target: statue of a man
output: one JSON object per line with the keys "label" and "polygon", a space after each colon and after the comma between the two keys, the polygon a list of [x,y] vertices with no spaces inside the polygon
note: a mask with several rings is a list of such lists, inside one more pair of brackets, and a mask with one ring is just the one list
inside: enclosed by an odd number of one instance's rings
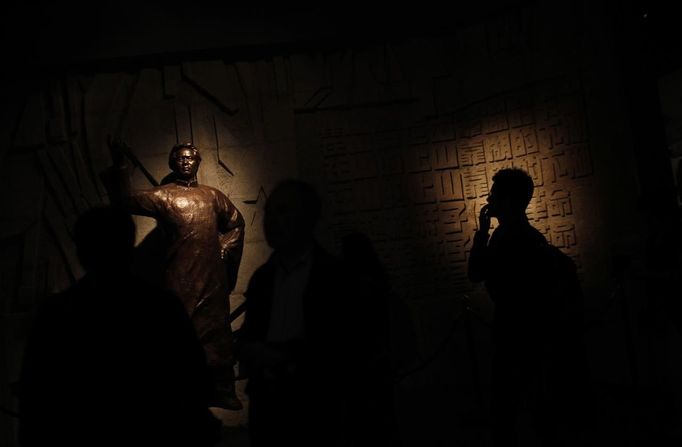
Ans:
{"label": "statue of a man", "polygon": [[224,193],[212,187],[198,184],[196,176],[201,160],[199,150],[189,142],[176,145],[170,151],[168,165],[173,172],[170,176],[171,181],[147,190],[131,191],[129,177],[123,155],[126,146],[119,140],[110,144],[115,167],[113,179],[116,184],[113,193],[130,209],[131,213],[155,218],[167,237],[164,264],[164,285],[181,300],[190,316],[206,354],[207,361],[213,377],[215,388],[214,406],[236,410],[241,409],[242,405],[235,392],[234,375],[233,337],[229,319],[229,294],[234,289],[242,253],[244,237],[244,221],[242,215]]}

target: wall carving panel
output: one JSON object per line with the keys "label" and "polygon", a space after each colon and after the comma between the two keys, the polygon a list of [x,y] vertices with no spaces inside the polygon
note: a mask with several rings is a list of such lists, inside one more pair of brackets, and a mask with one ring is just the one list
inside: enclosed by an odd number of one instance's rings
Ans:
{"label": "wall carving panel", "polygon": [[[589,185],[592,170],[586,120],[582,106],[583,98],[581,88],[565,80],[554,80],[541,83],[465,106],[450,114],[414,121],[408,104],[398,111],[394,105],[369,113],[362,109],[343,112],[318,112],[325,188],[333,240],[337,242],[349,231],[357,230],[369,234],[389,269],[395,289],[407,298],[416,299],[445,295],[469,293],[473,288],[466,277],[466,263],[481,206],[485,204],[494,173],[504,167],[519,167],[529,172],[537,186],[528,214],[533,224],[553,243],[571,255],[580,263],[580,225],[574,213],[573,201],[579,199]],[[382,117],[382,113],[393,117],[397,113],[404,118],[399,125]]]}

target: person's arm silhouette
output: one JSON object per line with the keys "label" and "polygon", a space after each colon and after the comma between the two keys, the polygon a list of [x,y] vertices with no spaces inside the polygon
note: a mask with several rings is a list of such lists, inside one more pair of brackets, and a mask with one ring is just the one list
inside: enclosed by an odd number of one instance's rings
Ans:
{"label": "person's arm silhouette", "polygon": [[487,268],[487,246],[491,221],[490,215],[488,213],[488,205],[484,205],[481,209],[479,215],[479,230],[475,233],[473,245],[469,255],[468,268],[468,277],[473,282],[479,282],[485,280]]}

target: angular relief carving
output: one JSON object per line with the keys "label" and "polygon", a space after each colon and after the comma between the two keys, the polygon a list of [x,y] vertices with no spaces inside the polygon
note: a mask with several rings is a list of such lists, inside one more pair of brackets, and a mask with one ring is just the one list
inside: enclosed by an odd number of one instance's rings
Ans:
{"label": "angular relief carving", "polygon": [[72,283],[83,276],[84,272],[77,258],[72,235],[70,231],[75,222],[75,217],[72,213],[65,217],[56,207],[52,201],[48,200],[45,202],[44,221],[47,226],[50,236],[57,247],[62,258],[69,278]]}
{"label": "angular relief carving", "polygon": [[91,206],[101,201],[96,188],[95,183],[92,179],[92,175],[89,171],[86,164],[81,147],[75,140],[71,145],[71,157],[74,161],[76,175],[76,179],[83,195],[87,203]]}
{"label": "angular relief carving", "polygon": [[567,154],[572,176],[571,178],[580,178],[592,175],[593,171],[591,156],[588,145],[578,145],[572,147]]}
{"label": "angular relief carving", "polygon": [[[413,218],[413,227],[410,232],[419,240],[431,247],[434,241],[437,241],[441,235],[439,221],[439,210],[437,204],[428,204],[426,205],[420,205],[415,207],[415,212]],[[426,254],[432,254],[432,250],[426,250]]]}
{"label": "angular relief carving", "polygon": [[447,141],[434,142],[431,146],[432,152],[432,157],[431,157],[433,169],[443,169],[456,168],[459,166],[459,162],[457,152],[457,144],[456,140],[451,140]]}
{"label": "angular relief carving", "polygon": [[509,124],[512,129],[526,126],[535,124],[535,116],[532,107],[526,106],[511,110],[509,112],[508,118]]}
{"label": "angular relief carving", "polygon": [[408,172],[419,172],[430,171],[432,170],[431,159],[431,146],[428,144],[418,145],[410,146],[405,149],[405,164]]}
{"label": "angular relief carving", "polygon": [[257,196],[253,199],[243,200],[244,206],[243,214],[247,227],[245,231],[245,243],[265,241],[262,222],[264,217],[265,203],[267,199],[267,194],[263,186],[260,186]]}
{"label": "angular relief carving", "polygon": [[486,197],[489,193],[489,187],[487,171],[485,165],[463,169],[462,175],[464,194],[466,199],[476,199],[480,197]]}
{"label": "angular relief carving", "polygon": [[164,66],[162,70],[163,80],[163,88],[164,98],[168,99],[175,98],[178,94],[180,88],[180,84],[182,80],[182,70],[181,66]]}
{"label": "angular relief carving", "polygon": [[508,118],[506,113],[498,113],[486,117],[483,121],[483,133],[486,134],[500,132],[509,129]]}
{"label": "angular relief carving", "polygon": [[[182,74],[187,83],[192,86],[207,99],[223,111],[229,115],[235,115],[239,109],[241,100],[241,91],[240,86],[234,84],[235,79],[228,77],[226,65],[221,61],[200,61],[198,62],[187,62],[182,65]],[[176,73],[170,69],[164,69],[164,75],[174,76]],[[176,82],[175,91],[177,91],[177,81],[174,77],[170,80]],[[166,87],[166,79],[164,76],[164,87]]]}
{"label": "angular relief carving", "polygon": [[54,209],[59,209],[63,216],[76,214],[78,210],[72,196],[69,193],[60,176],[59,172],[51,161],[46,149],[42,149],[36,152],[39,165],[44,175],[54,200],[50,201]]}
{"label": "angular relief carving", "polygon": [[409,174],[409,180],[410,198],[414,204],[434,203],[436,200],[436,191],[434,185],[434,172],[424,172],[422,173],[417,173]]}
{"label": "angular relief carving", "polygon": [[512,152],[509,135],[507,132],[500,132],[490,135],[486,135],[484,141],[484,146],[486,158],[489,162],[494,162],[512,159]]}
{"label": "angular relief carving", "polygon": [[[66,157],[62,146],[50,146],[46,152],[55,169],[59,179],[66,188],[70,201],[78,213],[85,211],[88,207],[85,197],[78,182],[73,163]],[[50,162],[42,161],[43,165]]]}
{"label": "angular relief carving", "polygon": [[443,243],[443,251],[445,258],[454,263],[466,263],[466,252],[465,248],[470,244],[471,239],[471,235],[463,232],[457,232],[455,233],[451,233],[447,235]]}
{"label": "angular relief carving", "polygon": [[569,249],[577,244],[575,226],[573,223],[566,221],[550,226],[549,239],[552,244],[560,248],[564,248]]}
{"label": "angular relief carving", "polygon": [[214,112],[215,109],[208,104],[199,102],[190,104],[189,108],[190,114],[190,125],[192,136],[192,142],[200,148],[206,151],[214,151],[218,146],[218,138]]}
{"label": "angular relief carving", "polygon": [[552,192],[548,202],[548,207],[549,215],[553,217],[564,217],[569,216],[573,214],[570,192],[563,190],[558,190]]}
{"label": "angular relief carving", "polygon": [[483,133],[482,128],[483,127],[481,119],[465,119],[458,121],[457,134],[457,138],[473,138],[478,136]]}
{"label": "angular relief carving", "polygon": [[543,188],[536,188],[532,199],[527,209],[527,215],[530,221],[531,221],[535,224],[540,221],[546,220],[549,216],[549,212],[548,207],[546,190]]}
{"label": "angular relief carving", "polygon": [[552,143],[552,147],[554,151],[560,153],[564,146],[569,143],[568,130],[563,123],[558,123],[549,127],[549,132]]}
{"label": "angular relief carving", "polygon": [[534,126],[523,126],[525,127],[515,128],[510,131],[511,145],[511,150],[513,158],[533,154],[539,152],[539,147]]}
{"label": "angular relief carving", "polygon": [[437,142],[450,140],[454,140],[456,137],[455,123],[450,120],[436,123],[432,126],[431,139],[432,142]]}
{"label": "angular relief carving", "polygon": [[435,171],[435,180],[436,196],[439,202],[447,202],[457,200],[464,200],[464,192],[462,184],[462,179],[460,171],[453,169],[442,171]]}
{"label": "angular relief carving", "polygon": [[546,179],[553,183],[571,180],[587,176],[592,174],[592,168],[591,157],[586,146],[577,146],[566,150],[562,154],[543,160],[543,172],[547,173]]}
{"label": "angular relief carving", "polygon": [[458,161],[460,166],[463,167],[478,165],[482,164],[486,162],[486,155],[483,143],[467,140],[458,141],[457,146]]}
{"label": "angular relief carving", "polygon": [[439,220],[442,234],[447,235],[455,233],[461,233],[463,230],[463,224],[468,220],[467,211],[467,206],[465,202],[459,202],[455,203],[439,204]]}
{"label": "angular relief carving", "polygon": [[538,147],[538,151],[544,155],[551,155],[552,153],[553,145],[551,133],[552,132],[551,128],[544,126],[537,126],[536,129],[536,135]]}

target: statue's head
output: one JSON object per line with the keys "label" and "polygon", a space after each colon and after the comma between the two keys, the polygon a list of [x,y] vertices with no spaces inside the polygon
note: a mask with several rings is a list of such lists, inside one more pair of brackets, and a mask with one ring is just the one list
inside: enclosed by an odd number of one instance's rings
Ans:
{"label": "statue's head", "polygon": [[195,178],[201,161],[201,157],[197,147],[190,143],[180,143],[172,147],[169,156],[169,167],[175,174],[179,178],[186,180],[191,180]]}

